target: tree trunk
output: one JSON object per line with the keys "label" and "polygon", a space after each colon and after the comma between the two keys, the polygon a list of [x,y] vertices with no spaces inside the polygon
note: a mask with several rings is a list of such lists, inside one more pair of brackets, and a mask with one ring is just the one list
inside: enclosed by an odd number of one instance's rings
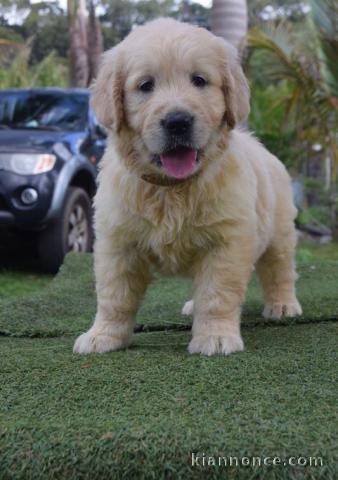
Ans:
{"label": "tree trunk", "polygon": [[87,87],[89,78],[88,50],[87,31],[87,21],[88,13],[86,9],[85,0],[79,0],[79,5],[76,0],[68,0],[69,29],[70,47],[69,53],[70,57],[70,80],[71,86],[78,87]]}
{"label": "tree trunk", "polygon": [[98,67],[100,58],[103,51],[103,40],[101,28],[100,24],[95,15],[95,9],[94,5],[93,0],[91,0],[89,6],[89,15],[87,28],[88,44],[88,63],[89,69],[88,84],[90,84],[97,75]]}
{"label": "tree trunk", "polygon": [[239,47],[241,42],[247,33],[248,17],[246,0],[213,0],[211,15],[211,31],[216,35],[224,38],[236,47]]}

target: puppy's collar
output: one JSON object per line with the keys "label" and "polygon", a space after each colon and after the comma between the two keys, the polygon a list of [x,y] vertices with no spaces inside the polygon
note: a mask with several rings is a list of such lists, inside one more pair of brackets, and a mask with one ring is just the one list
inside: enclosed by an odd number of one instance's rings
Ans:
{"label": "puppy's collar", "polygon": [[144,174],[141,178],[148,183],[159,186],[162,186],[169,187],[183,184],[188,182],[197,175],[198,172],[193,175],[189,177],[185,178],[177,179],[179,178],[172,178],[161,175],[153,174]]}

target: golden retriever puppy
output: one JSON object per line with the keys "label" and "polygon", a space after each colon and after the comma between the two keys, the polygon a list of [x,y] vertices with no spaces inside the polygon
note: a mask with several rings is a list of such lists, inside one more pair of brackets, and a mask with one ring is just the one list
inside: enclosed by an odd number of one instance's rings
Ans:
{"label": "golden retriever puppy", "polygon": [[76,340],[74,351],[81,354],[105,352],[124,348],[130,343],[136,314],[154,268],[166,274],[181,274],[193,277],[193,301],[186,305],[184,313],[193,313],[192,338],[188,348],[190,353],[215,354],[228,354],[244,349],[240,331],[240,311],[249,279],[255,265],[264,291],[265,303],[263,316],[274,318],[302,314],[295,293],[296,276],[294,258],[296,239],[294,224],[296,209],[293,204],[289,177],[283,165],[248,133],[236,129],[236,124],[246,119],[249,111],[249,93],[247,83],[233,47],[204,29],[168,19],[159,19],[134,30],[115,48],[106,52],[94,87],[91,101],[98,119],[109,131],[108,144],[101,166],[98,189],[95,199],[95,218],[96,242],[94,251],[97,297],[97,313],[93,326]]}

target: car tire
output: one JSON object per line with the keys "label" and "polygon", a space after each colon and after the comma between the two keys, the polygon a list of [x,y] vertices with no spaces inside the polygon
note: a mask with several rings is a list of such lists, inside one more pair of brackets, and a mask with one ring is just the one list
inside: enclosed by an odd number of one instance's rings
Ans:
{"label": "car tire", "polygon": [[63,261],[66,254],[71,251],[84,252],[91,251],[93,242],[92,210],[91,201],[87,193],[82,188],[72,187],[68,189],[60,216],[39,235],[38,248],[40,263],[43,270],[50,273],[56,273]]}

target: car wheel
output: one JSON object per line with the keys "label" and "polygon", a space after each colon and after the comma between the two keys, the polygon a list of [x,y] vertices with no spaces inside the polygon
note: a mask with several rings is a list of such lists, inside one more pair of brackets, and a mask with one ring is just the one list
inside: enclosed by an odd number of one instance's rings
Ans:
{"label": "car wheel", "polygon": [[71,187],[68,191],[65,199],[62,211],[59,218],[57,219],[42,232],[41,232],[38,244],[40,261],[43,270],[53,273],[57,272],[66,254],[71,251],[78,252],[87,252],[91,250],[93,241],[92,214],[91,200],[88,195],[83,189],[76,187]]}

